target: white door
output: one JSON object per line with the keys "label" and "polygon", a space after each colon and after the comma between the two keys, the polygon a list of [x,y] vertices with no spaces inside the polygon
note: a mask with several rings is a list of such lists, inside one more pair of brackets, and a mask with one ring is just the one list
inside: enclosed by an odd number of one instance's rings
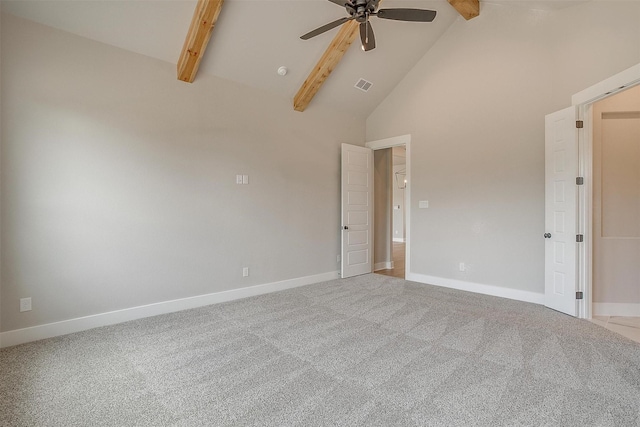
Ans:
{"label": "white door", "polygon": [[545,116],[545,284],[545,306],[572,316],[577,316],[576,290],[577,286],[577,244],[576,240],[577,228],[577,190],[576,179],[578,171],[578,138],[576,126],[576,106],[562,110]]}
{"label": "white door", "polygon": [[346,144],[342,144],[342,170],[341,183],[342,205],[342,225],[341,276],[344,278],[372,272],[373,256],[372,234],[373,218],[373,150],[363,147]]}

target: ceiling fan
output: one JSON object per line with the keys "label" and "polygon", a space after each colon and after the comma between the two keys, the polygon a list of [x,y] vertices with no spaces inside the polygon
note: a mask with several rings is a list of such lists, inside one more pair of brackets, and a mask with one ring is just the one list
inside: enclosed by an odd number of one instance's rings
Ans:
{"label": "ceiling fan", "polygon": [[368,51],[375,48],[375,38],[373,30],[369,20],[370,16],[376,16],[380,18],[393,20],[419,22],[432,22],[436,15],[436,11],[420,9],[401,8],[383,9],[377,10],[378,4],[380,0],[328,0],[333,3],[345,7],[349,17],[345,17],[329,23],[301,36],[301,39],[307,40],[350,21],[355,20],[360,24],[360,33],[363,51]]}

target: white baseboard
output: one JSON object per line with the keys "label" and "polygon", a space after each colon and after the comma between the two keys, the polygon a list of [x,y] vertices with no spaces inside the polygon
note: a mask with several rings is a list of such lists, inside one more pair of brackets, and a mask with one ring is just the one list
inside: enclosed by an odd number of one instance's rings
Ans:
{"label": "white baseboard", "polygon": [[634,317],[640,317],[640,304],[636,303],[593,303],[592,310],[592,315],[599,316],[611,316]]}
{"label": "white baseboard", "polygon": [[383,262],[375,263],[374,266],[374,271],[376,271],[388,269],[392,269],[394,268],[394,264],[392,260],[391,262]]}
{"label": "white baseboard", "polygon": [[10,331],[0,333],[0,348],[12,346],[38,340],[82,331],[98,327],[111,325],[128,321],[224,302],[288,289],[340,278],[338,271],[319,274],[225,291],[151,304],[103,313]]}
{"label": "white baseboard", "polygon": [[393,238],[393,240],[392,238],[393,242],[405,242],[405,239],[403,238]]}
{"label": "white baseboard", "polygon": [[406,280],[465,291],[494,296],[515,300],[544,305],[544,294],[489,285],[463,281],[458,280],[431,276],[413,273],[406,273]]}

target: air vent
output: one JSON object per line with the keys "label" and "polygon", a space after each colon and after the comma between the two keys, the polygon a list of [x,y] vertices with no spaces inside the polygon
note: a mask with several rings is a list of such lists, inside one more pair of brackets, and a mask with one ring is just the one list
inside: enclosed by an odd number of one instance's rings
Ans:
{"label": "air vent", "polygon": [[372,83],[366,80],[361,78],[355,85],[355,87],[365,92],[366,92],[371,88],[372,84]]}

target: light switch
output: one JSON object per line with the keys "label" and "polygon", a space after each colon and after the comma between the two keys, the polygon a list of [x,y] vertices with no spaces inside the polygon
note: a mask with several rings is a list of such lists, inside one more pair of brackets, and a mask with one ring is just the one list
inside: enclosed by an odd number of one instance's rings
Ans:
{"label": "light switch", "polygon": [[249,184],[249,175],[242,175],[242,184]]}
{"label": "light switch", "polygon": [[243,175],[238,174],[237,176],[236,174],[236,184],[243,184]]}
{"label": "light switch", "polygon": [[425,200],[421,200],[420,202],[419,200],[419,208],[421,209],[425,209],[429,207],[429,202]]}

